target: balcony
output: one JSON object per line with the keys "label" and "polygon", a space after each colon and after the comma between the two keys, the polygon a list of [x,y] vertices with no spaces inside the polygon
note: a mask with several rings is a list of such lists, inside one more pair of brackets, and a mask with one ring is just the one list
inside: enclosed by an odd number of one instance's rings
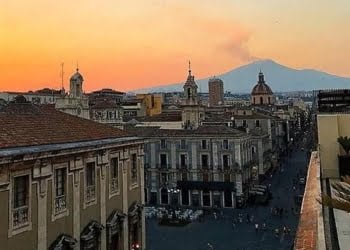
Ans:
{"label": "balcony", "polygon": [[57,214],[62,212],[65,211],[66,207],[66,196],[64,195],[60,195],[62,196],[57,196],[55,199],[55,213]]}
{"label": "balcony", "polygon": [[28,218],[28,214],[29,210],[28,206],[24,206],[17,208],[13,209],[13,226],[14,228],[18,228],[26,225],[29,223]]}
{"label": "balcony", "polygon": [[118,189],[118,179],[116,178],[112,178],[111,181],[110,185],[111,189],[112,192],[116,192]]}
{"label": "balcony", "polygon": [[86,195],[86,199],[87,201],[91,201],[95,199],[96,191],[95,185],[91,185],[93,186],[87,186]]}
{"label": "balcony", "polygon": [[171,168],[171,165],[170,164],[166,164],[160,163],[162,164],[156,164],[156,168],[160,170],[166,170]]}

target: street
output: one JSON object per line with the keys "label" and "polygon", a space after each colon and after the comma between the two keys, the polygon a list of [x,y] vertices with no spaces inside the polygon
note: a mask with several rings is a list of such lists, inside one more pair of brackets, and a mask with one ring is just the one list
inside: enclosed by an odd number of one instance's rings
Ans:
{"label": "street", "polygon": [[[308,162],[307,153],[300,150],[291,153],[290,157],[285,159],[280,169],[265,181],[264,185],[271,184],[270,188],[273,198],[267,206],[252,206],[242,209],[223,209],[223,214],[219,213],[216,220],[213,214],[207,215],[203,222],[195,222],[183,227],[174,227],[158,226],[157,219],[150,219],[146,221],[147,246],[147,250],[206,250],[210,249],[219,250],[250,250],[257,249],[266,250],[291,249],[298,222],[298,215],[300,207],[295,204],[294,196],[303,193],[303,186],[299,186],[299,181],[293,185],[293,179],[299,180],[299,177],[305,177]],[[273,213],[272,208],[283,208],[282,215]],[[289,228],[291,233],[283,233],[283,227]],[[261,229],[264,222],[266,225],[266,230]],[[279,235],[275,234],[275,229],[279,229]],[[239,214],[242,214],[242,223],[239,219]],[[247,222],[248,217],[253,221]],[[294,214],[294,208],[298,211]]]}

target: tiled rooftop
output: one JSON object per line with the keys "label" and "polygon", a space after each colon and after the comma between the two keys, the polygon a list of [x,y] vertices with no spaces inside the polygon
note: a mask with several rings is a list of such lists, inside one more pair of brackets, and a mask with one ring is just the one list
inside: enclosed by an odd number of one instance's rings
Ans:
{"label": "tiled rooftop", "polygon": [[113,138],[117,138],[129,136],[127,132],[105,125],[57,111],[52,106],[44,105],[36,105],[29,103],[12,103],[0,110],[0,148],[11,148],[23,146],[38,145],[53,144],[71,142],[77,142]]}
{"label": "tiled rooftop", "polygon": [[321,189],[321,185],[319,177],[319,170],[320,166],[317,152],[313,152],[311,156],[309,166],[308,173],[303,201],[301,209],[300,219],[295,239],[294,250],[304,250],[323,249],[318,246],[319,238],[319,225],[322,225],[322,217],[318,217],[321,210],[321,206],[316,199],[320,196]]}

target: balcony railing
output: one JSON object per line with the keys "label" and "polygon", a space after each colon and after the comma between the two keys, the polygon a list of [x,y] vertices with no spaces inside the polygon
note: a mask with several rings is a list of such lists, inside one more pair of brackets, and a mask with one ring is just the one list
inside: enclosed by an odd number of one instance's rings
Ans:
{"label": "balcony railing", "polygon": [[61,212],[65,210],[66,208],[66,196],[64,195],[60,195],[62,196],[57,196],[55,199],[55,212],[56,214]]}
{"label": "balcony railing", "polygon": [[27,225],[29,221],[28,218],[28,214],[29,210],[28,206],[24,206],[17,208],[13,209],[13,227],[16,228],[18,228]]}
{"label": "balcony railing", "polygon": [[167,169],[171,168],[171,165],[169,164],[156,164],[156,168],[161,169]]}
{"label": "balcony railing", "polygon": [[88,201],[90,201],[95,199],[96,191],[95,185],[91,185],[93,186],[87,186],[86,195],[87,202]]}
{"label": "balcony railing", "polygon": [[111,181],[111,191],[114,192],[118,190],[118,179],[116,178],[112,178]]}

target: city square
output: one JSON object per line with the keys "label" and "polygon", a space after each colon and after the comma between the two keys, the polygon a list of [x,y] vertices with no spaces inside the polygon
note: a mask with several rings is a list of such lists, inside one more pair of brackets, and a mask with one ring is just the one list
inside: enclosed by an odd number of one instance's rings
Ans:
{"label": "city square", "polygon": [[[222,209],[223,215],[219,212],[216,219],[213,213],[207,214],[202,222],[197,221],[183,227],[175,227],[159,226],[157,219],[149,219],[146,221],[147,241],[147,250],[161,250],[165,249],[172,250],[182,249],[205,250],[211,249],[224,250],[248,250],[259,249],[263,250],[274,249],[292,249],[295,234],[298,223],[298,213],[295,213],[298,206],[295,202],[295,196],[303,193],[303,187],[298,184],[295,186],[296,190],[292,189],[294,185],[292,179],[298,177],[305,176],[308,162],[307,153],[297,148],[284,162],[281,168],[265,181],[266,184],[272,184],[270,190],[273,197],[267,206],[251,206],[241,209]],[[271,213],[272,207],[278,207],[286,210],[282,217]],[[284,225],[292,230],[289,235],[282,233]],[[254,217],[252,222],[247,223],[247,214]],[[243,222],[238,222],[239,214],[243,214]],[[280,232],[279,236],[276,236],[275,231],[278,228]],[[262,223],[266,223],[266,230],[262,229]],[[258,233],[255,229],[255,224],[259,224]],[[235,218],[237,220],[233,226]]]}

